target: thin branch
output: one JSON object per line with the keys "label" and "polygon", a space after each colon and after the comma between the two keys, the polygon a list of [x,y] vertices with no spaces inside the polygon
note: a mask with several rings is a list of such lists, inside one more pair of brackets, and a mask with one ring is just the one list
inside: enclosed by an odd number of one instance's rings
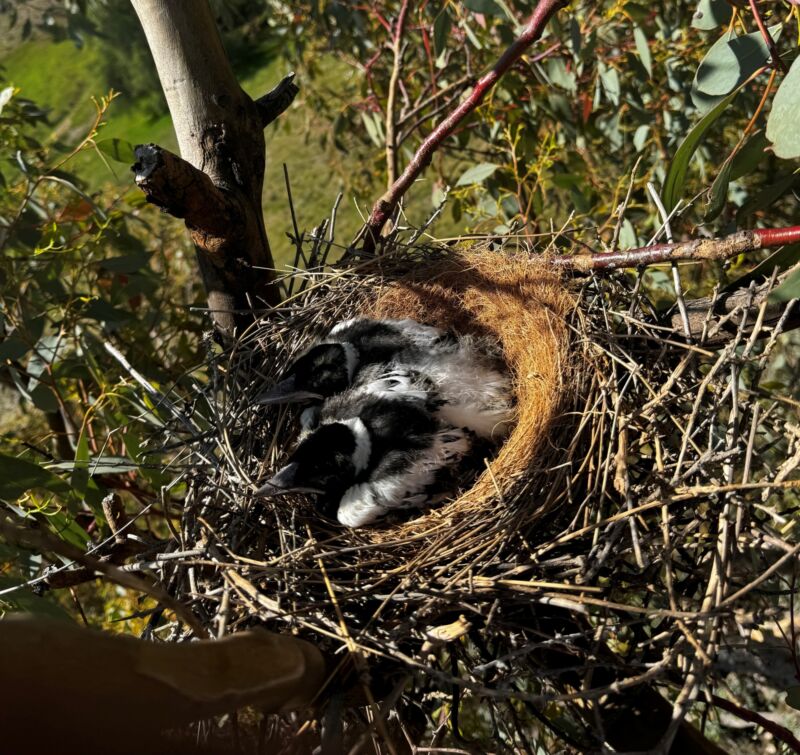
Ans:
{"label": "thin branch", "polygon": [[395,102],[405,46],[403,44],[403,33],[409,4],[408,0],[403,0],[394,29],[392,41],[393,63],[388,89],[386,108],[385,125],[386,138],[385,145],[387,174],[389,188],[396,181],[398,169],[396,125],[395,118]]}
{"label": "thin branch", "polygon": [[8,515],[1,515],[0,520],[0,532],[6,540],[22,547],[41,552],[51,551],[102,574],[111,581],[128,588],[148,595],[172,611],[191,628],[197,637],[207,637],[208,633],[203,625],[190,609],[174,598],[159,584],[150,583],[124,571],[109,562],[102,561],[82,551],[71,544],[61,540],[45,530],[35,530],[20,527],[13,523]]}
{"label": "thin branch", "polygon": [[425,168],[430,164],[433,155],[443,142],[467,116],[474,112],[488,93],[533,43],[539,39],[548,21],[555,12],[567,5],[567,0],[540,0],[537,6],[520,35],[506,50],[492,69],[477,82],[469,96],[443,121],[432,131],[419,148],[401,175],[375,204],[368,220],[359,237],[363,242],[364,253],[370,254],[374,252],[377,241],[386,222],[394,212],[400,200]]}
{"label": "thin branch", "polygon": [[725,237],[714,239],[699,239],[683,242],[656,244],[651,246],[610,253],[567,255],[558,255],[550,258],[549,262],[557,267],[586,272],[593,270],[611,270],[680,261],[722,261],[743,253],[800,242],[800,225],[775,229],[756,229],[749,231],[740,231]]}
{"label": "thin branch", "polygon": [[758,713],[745,708],[717,695],[712,694],[711,701],[713,705],[726,711],[741,719],[757,725],[770,733],[790,748],[792,752],[800,753],[800,742],[789,729],[773,721]]}
{"label": "thin branch", "polygon": [[757,25],[762,36],[770,51],[773,66],[778,67],[785,73],[788,73],[788,68],[786,64],[782,59],[779,54],[774,41],[766,27],[762,19],[755,0],[749,0],[749,4],[754,16]]}

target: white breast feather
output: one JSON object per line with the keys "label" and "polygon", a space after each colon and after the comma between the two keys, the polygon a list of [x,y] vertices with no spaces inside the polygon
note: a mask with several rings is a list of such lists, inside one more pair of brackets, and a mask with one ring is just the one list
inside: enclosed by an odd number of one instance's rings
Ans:
{"label": "white breast feather", "polygon": [[422,506],[430,501],[425,489],[435,482],[436,472],[443,467],[456,463],[470,450],[470,442],[462,430],[455,428],[439,430],[432,440],[432,445],[411,462],[406,470],[396,474],[379,477],[353,486],[347,490],[341,499],[337,514],[340,524],[351,527],[363,526],[376,520],[391,510]]}

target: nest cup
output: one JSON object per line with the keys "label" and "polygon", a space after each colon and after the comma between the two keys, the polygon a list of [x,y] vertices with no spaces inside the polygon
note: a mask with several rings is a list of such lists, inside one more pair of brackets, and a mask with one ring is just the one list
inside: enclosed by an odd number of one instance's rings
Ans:
{"label": "nest cup", "polygon": [[[494,506],[516,507],[518,494],[526,488],[526,476],[535,470],[539,453],[560,410],[568,381],[567,333],[564,318],[572,303],[559,277],[533,262],[528,255],[484,250],[457,254],[409,273],[395,280],[388,280],[374,301],[367,304],[360,314],[378,318],[409,318],[460,334],[472,334],[496,339],[512,378],[517,413],[512,430],[495,457],[471,487],[451,501],[386,532],[392,538],[447,524],[455,517],[475,515],[479,517],[491,516]],[[531,516],[543,514],[528,500],[523,503]]]}
{"label": "nest cup", "polygon": [[[295,315],[310,307],[314,317],[302,319],[292,318],[288,334],[268,318],[257,336],[266,350],[279,341],[284,354],[276,356],[281,367],[335,322],[349,317],[408,318],[460,334],[473,334],[497,341],[511,376],[516,400],[516,416],[511,433],[474,483],[449,502],[415,512],[410,520],[399,522],[384,521],[360,531],[359,538],[395,544],[423,541],[467,520],[474,534],[512,516],[517,528],[547,513],[544,499],[540,504],[526,494],[542,456],[549,449],[549,435],[569,392],[570,364],[565,316],[575,306],[560,277],[524,253],[478,249],[470,251],[437,252],[434,258],[383,259],[364,271],[348,272],[310,288],[298,297]],[[287,445],[273,457],[276,464],[292,444],[293,432],[284,430],[280,439]]]}

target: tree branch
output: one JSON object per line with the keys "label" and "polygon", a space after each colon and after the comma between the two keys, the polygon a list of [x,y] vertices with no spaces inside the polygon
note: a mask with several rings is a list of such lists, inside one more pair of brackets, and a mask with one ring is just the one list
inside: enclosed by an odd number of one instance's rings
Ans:
{"label": "tree branch", "polygon": [[[786,302],[768,302],[768,296],[774,288],[767,282],[752,291],[747,287],[743,287],[717,297],[707,297],[686,301],[686,307],[689,326],[692,334],[700,334],[705,327],[711,336],[703,342],[703,346],[715,346],[726,343],[741,329],[742,319],[746,318],[743,336],[750,336],[757,319],[747,314],[756,311],[767,301],[764,312],[763,319],[760,324],[765,336],[768,330],[780,321],[786,310]],[[800,311],[792,311],[782,325],[784,332],[800,326]],[[674,312],[665,324],[677,332],[683,332],[684,328],[681,312]]]}
{"label": "tree branch", "polygon": [[261,127],[265,127],[278,118],[291,104],[299,91],[299,87],[294,82],[295,72],[290,72],[271,90],[261,97],[254,101],[261,116]]}
{"label": "tree branch", "polygon": [[356,241],[363,239],[363,251],[368,254],[373,253],[383,227],[394,211],[399,201],[417,178],[430,163],[434,153],[442,143],[466,117],[476,110],[487,94],[507,71],[517,62],[529,46],[539,39],[550,17],[558,10],[568,4],[566,0],[540,0],[518,39],[508,47],[492,69],[478,81],[467,98],[443,121],[438,125],[424,141],[400,176],[374,205],[369,218]]}
{"label": "tree branch", "polygon": [[230,197],[217,187],[206,174],[178,156],[154,144],[148,144],[135,147],[136,163],[132,166],[135,182],[144,193],[147,200],[177,218],[184,219],[189,230],[201,232],[206,239],[205,249],[212,252],[224,243],[232,228],[242,224],[241,214]]}
{"label": "tree branch", "polygon": [[276,116],[289,104],[296,88],[288,76],[257,105],[240,87],[226,55],[207,0],[180,3],[169,0],[131,0],[148,41],[169,108],[183,161],[154,146],[136,154],[143,184],[151,201],[186,220],[197,248],[199,266],[208,295],[209,307],[218,330],[229,336],[253,320],[245,313],[262,303],[275,304],[280,300],[277,288],[271,285],[274,265],[264,225],[261,201],[265,166],[263,124]]}
{"label": "tree branch", "polygon": [[389,188],[396,181],[398,168],[395,111],[395,102],[403,55],[403,33],[409,4],[407,0],[403,0],[395,25],[392,40],[393,64],[388,88],[385,125],[385,148],[388,183]]}
{"label": "tree branch", "polygon": [[595,270],[611,270],[677,261],[722,261],[743,253],[800,242],[800,225],[775,229],[756,229],[749,231],[741,231],[722,238],[714,239],[699,239],[683,242],[657,244],[646,247],[609,253],[566,255],[553,256],[548,261],[556,267],[584,272]]}

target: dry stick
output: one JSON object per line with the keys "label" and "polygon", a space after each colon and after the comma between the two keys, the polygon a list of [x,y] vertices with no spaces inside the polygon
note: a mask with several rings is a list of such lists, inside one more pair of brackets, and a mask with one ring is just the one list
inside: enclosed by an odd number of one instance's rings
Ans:
{"label": "dry stick", "polygon": [[560,268],[587,272],[593,270],[608,270],[677,261],[690,261],[725,260],[740,254],[764,248],[772,248],[794,243],[800,242],[800,225],[780,228],[740,231],[725,237],[714,239],[698,239],[682,242],[660,244],[618,252],[593,254],[559,255],[549,258],[549,263]]}
{"label": "dry stick", "polygon": [[71,544],[61,540],[45,530],[34,530],[20,527],[13,523],[8,515],[2,514],[0,518],[0,533],[6,540],[24,547],[33,548],[40,552],[51,551],[102,574],[112,581],[127,588],[148,595],[172,611],[193,630],[197,637],[204,638],[209,636],[207,630],[189,608],[175,599],[160,585],[150,583],[133,575],[106,561],[102,561],[82,551]]}
{"label": "dry stick", "polygon": [[372,254],[385,224],[396,208],[399,201],[424,169],[430,164],[433,154],[458,125],[481,104],[487,94],[507,71],[518,61],[529,46],[539,39],[550,17],[559,9],[567,5],[567,0],[541,0],[534,11],[520,36],[510,45],[491,70],[478,81],[467,98],[443,121],[438,125],[424,141],[401,175],[374,205],[369,218],[357,240],[363,239],[363,249],[365,253]]}

